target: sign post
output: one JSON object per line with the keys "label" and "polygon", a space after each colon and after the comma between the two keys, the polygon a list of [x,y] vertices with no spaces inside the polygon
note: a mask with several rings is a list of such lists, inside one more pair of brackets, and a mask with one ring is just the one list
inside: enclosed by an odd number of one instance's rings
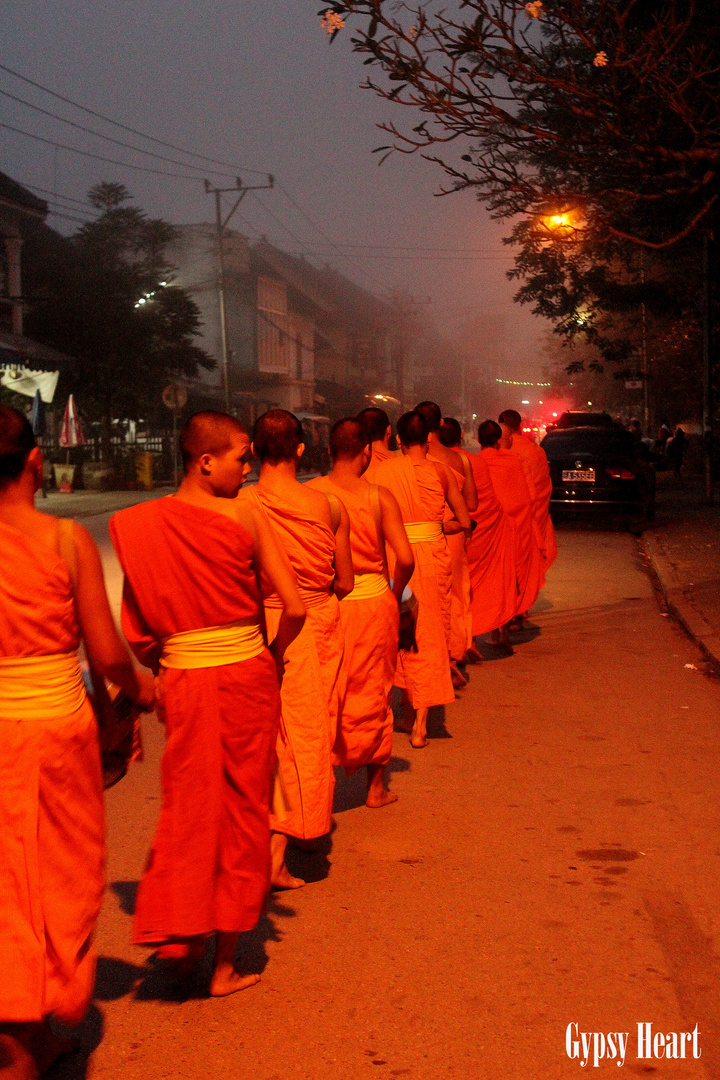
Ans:
{"label": "sign post", "polygon": [[166,407],[172,411],[173,419],[172,451],[174,484],[176,490],[178,486],[178,419],[187,403],[188,396],[186,387],[179,383],[171,383],[163,389],[162,400]]}

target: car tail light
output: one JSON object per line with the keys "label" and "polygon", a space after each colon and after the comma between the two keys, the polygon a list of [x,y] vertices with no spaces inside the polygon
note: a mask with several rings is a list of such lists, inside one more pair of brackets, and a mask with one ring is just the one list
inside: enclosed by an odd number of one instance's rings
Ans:
{"label": "car tail light", "polygon": [[610,477],[618,479],[635,479],[635,475],[632,471],[625,469],[611,467],[607,467],[605,471]]}

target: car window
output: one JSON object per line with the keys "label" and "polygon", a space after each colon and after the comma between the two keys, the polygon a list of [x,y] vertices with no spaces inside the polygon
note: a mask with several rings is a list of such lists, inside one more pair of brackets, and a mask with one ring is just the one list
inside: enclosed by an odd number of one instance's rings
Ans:
{"label": "car window", "polygon": [[635,458],[639,455],[636,439],[631,433],[620,430],[605,429],[573,428],[562,430],[556,430],[547,434],[541,444],[549,460],[558,460],[575,454],[582,455],[601,455],[605,457]]}

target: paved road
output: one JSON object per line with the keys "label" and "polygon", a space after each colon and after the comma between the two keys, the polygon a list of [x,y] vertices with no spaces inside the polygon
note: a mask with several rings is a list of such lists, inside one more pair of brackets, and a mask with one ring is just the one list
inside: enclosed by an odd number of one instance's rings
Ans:
{"label": "paved road", "polygon": [[[153,719],[146,723],[147,759],[108,795],[108,892],[98,934],[100,957],[97,1010],[88,1024],[89,1038],[103,1036],[88,1071],[97,1080],[180,1078],[203,1080],[354,1080],[382,1076],[426,1080],[550,1080],[587,1074],[566,1053],[566,1026],[577,1022],[579,1032],[629,1032],[625,1073],[720,1080],[718,902],[720,879],[718,784],[720,684],[705,673],[697,650],[661,611],[630,536],[568,529],[560,532],[560,556],[532,619],[538,632],[511,657],[473,668],[471,684],[447,713],[428,749],[413,751],[404,734],[396,733],[391,771],[399,803],[381,810],[366,810],[357,780],[340,782],[332,840],[321,855],[298,855],[293,869],[317,880],[302,891],[274,896],[269,914],[243,944],[247,962],[263,973],[260,985],[229,999],[180,998],[145,964],[146,952],[129,944],[130,907],[157,813],[161,733]],[[699,1060],[687,1042],[685,1060],[637,1060],[637,1023],[662,1033],[699,1031]],[[587,1071],[618,1076],[612,1061],[593,1068],[592,1043]],[[55,1075],[74,1079],[86,1075],[77,1061]]]}

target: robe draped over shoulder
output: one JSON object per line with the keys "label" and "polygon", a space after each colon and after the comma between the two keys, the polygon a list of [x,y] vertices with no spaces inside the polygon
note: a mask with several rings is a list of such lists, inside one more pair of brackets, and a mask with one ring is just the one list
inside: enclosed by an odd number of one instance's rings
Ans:
{"label": "robe draped over shoulder", "polygon": [[528,436],[521,434],[514,434],[511,450],[520,460],[533,500],[533,511],[538,528],[542,555],[544,561],[543,570],[545,575],[557,557],[557,544],[553,525],[549,512],[549,505],[552,492],[552,484],[547,457],[544,450]]}
{"label": "robe draped over shoulder", "polygon": [[396,453],[386,448],[380,443],[374,443],[372,449],[372,456],[368,468],[364,474],[364,478],[368,483],[377,484],[377,472],[381,464],[398,456]]}
{"label": "robe draped over shoulder", "polygon": [[533,513],[532,496],[519,459],[507,449],[484,448],[480,456],[486,461],[495,493],[505,512],[512,519],[515,535],[515,568],[517,584],[517,604],[515,614],[525,613],[534,604],[543,582],[543,572],[538,527]]}
{"label": "robe draped over shoulder", "polygon": [[[462,661],[472,642],[472,621],[470,611],[470,580],[466,546],[467,544],[465,532],[449,534],[446,538],[451,566],[452,583],[450,601],[451,620],[450,627],[450,653],[453,660]],[[446,466],[454,476],[461,491],[465,480],[465,474],[452,466]],[[445,506],[444,521],[453,520],[454,516],[450,506]]]}
{"label": "robe draped over shoulder", "polygon": [[477,524],[468,543],[467,551],[471,588],[471,612],[473,637],[500,628],[516,614],[518,595],[515,561],[515,530],[512,520],[505,512],[495,492],[486,461],[481,453],[469,456],[478,494],[478,507],[470,516]]}
{"label": "robe draped over shoulder", "polygon": [[[412,545],[416,565],[409,585],[418,600],[417,640],[418,652],[399,651],[395,684],[406,688],[412,707],[419,708],[450,703],[455,700],[450,671],[449,652],[451,570],[446,538],[443,533],[438,539]],[[398,502],[404,523],[425,521],[442,522],[445,511],[445,497],[435,466],[426,460],[415,465],[408,456],[394,456],[393,460],[387,460],[378,469],[377,482],[390,490]]]}
{"label": "robe draped over shoulder", "polygon": [[[282,718],[277,742],[278,780],[271,810],[272,829],[302,839],[312,839],[330,832],[334,782],[331,754],[336,734],[338,703],[338,679],[343,650],[343,638],[338,599],[330,590],[334,579],[335,536],[325,521],[309,516],[305,505],[294,505],[258,485],[247,493],[257,499],[294,571],[307,609],[307,617],[301,632],[286,651],[281,694]],[[265,598],[265,616],[269,641],[276,635],[281,614],[276,598],[268,594]]]}
{"label": "robe draped over shoulder", "polygon": [[[91,943],[104,889],[103,857],[104,837],[102,781],[96,719],[83,690],[76,697],[78,706],[65,713],[59,708],[20,717],[0,707],[0,970],[6,974],[0,986],[0,1022],[38,1021],[50,1013],[71,1024],[80,1021],[92,997],[95,975],[95,954]],[[57,552],[9,525],[0,522],[0,697],[3,683],[3,661],[73,654],[78,646],[79,634],[68,567]]]}
{"label": "robe draped over shoulder", "polygon": [[[270,870],[268,807],[280,708],[275,664],[267,648],[259,656],[215,667],[162,669],[161,680],[167,739],[162,761],[162,806],[156,834],[138,894],[134,924],[134,941],[147,944],[216,931],[236,932],[252,929],[264,908],[269,890]],[[170,497],[123,510],[110,519],[111,536],[125,575],[122,617],[123,630],[138,659],[156,669],[164,636],[260,617],[260,595],[254,566],[253,539],[242,525],[223,514]]]}
{"label": "robe draped over shoulder", "polygon": [[[344,639],[344,650],[339,680],[339,707],[337,731],[333,752],[333,764],[344,767],[348,776],[366,764],[384,764],[389,760],[392,748],[393,717],[389,701],[397,661],[399,612],[393,593],[387,588],[379,595],[358,599],[351,594],[339,603]],[[310,486],[334,495],[344,503],[350,517],[350,543],[355,574],[384,574],[384,565],[371,499],[371,484],[363,482],[362,491],[350,492],[335,484],[328,476],[310,481]]]}

